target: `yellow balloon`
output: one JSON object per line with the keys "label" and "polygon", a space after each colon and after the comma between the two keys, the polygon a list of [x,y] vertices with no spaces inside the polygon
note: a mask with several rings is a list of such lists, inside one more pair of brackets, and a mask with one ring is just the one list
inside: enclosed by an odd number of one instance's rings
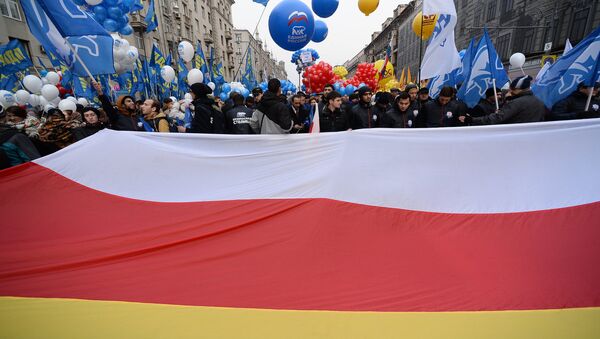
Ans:
{"label": "yellow balloon", "polygon": [[378,89],[382,89],[386,88],[386,84],[392,80],[394,79],[394,69],[392,63],[390,62],[387,63],[384,74],[381,77],[381,71],[385,62],[384,60],[379,60],[375,62],[374,67],[377,72],[376,79],[379,79],[378,84]]}
{"label": "yellow balloon", "polygon": [[414,32],[418,37],[420,36],[422,40],[427,40],[433,34],[438,18],[438,14],[423,16],[421,11],[415,17],[413,21],[412,26]]}
{"label": "yellow balloon", "polygon": [[379,4],[379,0],[359,0],[358,3],[359,10],[365,14],[367,16],[376,10]]}
{"label": "yellow balloon", "polygon": [[345,80],[348,73],[347,69],[343,66],[339,65],[340,66],[335,66],[333,69],[334,74],[338,75],[341,78]]}

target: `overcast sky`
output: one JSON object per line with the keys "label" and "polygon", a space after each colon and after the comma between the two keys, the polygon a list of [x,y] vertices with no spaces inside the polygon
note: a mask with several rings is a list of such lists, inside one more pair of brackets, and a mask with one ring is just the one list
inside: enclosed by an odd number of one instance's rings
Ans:
{"label": "overcast sky", "polygon": [[[393,16],[393,11],[399,4],[408,3],[408,0],[387,0],[381,1],[377,10],[367,17],[358,10],[358,0],[340,0],[338,9],[334,15],[324,20],[328,24],[329,34],[326,40],[320,43],[310,43],[305,47],[317,50],[322,60],[327,62],[334,66],[343,63],[354,56],[371,41],[371,34],[376,31],[380,31],[382,23],[389,17]],[[283,60],[286,64],[286,69],[288,76],[295,84],[298,80],[295,66],[290,61],[292,53],[285,50],[276,45],[270,37],[268,25],[268,18],[271,11],[281,0],[270,0],[265,13],[258,27],[258,31],[263,41],[266,41],[268,49],[272,51],[277,60]],[[256,27],[258,19],[264,7],[250,0],[237,0],[232,8],[233,24],[236,29],[246,29],[252,33]],[[301,0],[311,7],[311,0]]]}

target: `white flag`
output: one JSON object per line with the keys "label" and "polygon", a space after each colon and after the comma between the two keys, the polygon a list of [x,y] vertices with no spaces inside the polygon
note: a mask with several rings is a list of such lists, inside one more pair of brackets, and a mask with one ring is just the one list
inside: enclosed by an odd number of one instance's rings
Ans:
{"label": "white flag", "polygon": [[455,17],[457,16],[455,5],[453,0],[423,0],[423,15],[442,14],[447,14],[451,15]]}
{"label": "white flag", "polygon": [[[456,15],[444,14],[440,14],[435,29],[425,53],[421,66],[421,79],[428,79],[436,76],[448,74],[461,66],[461,60],[455,44],[454,31],[457,21]],[[452,5],[454,9],[453,1],[449,1]]]}
{"label": "white flag", "polygon": [[573,50],[573,47],[569,39],[567,39],[566,42],[564,50],[563,55],[567,54],[572,48]]}

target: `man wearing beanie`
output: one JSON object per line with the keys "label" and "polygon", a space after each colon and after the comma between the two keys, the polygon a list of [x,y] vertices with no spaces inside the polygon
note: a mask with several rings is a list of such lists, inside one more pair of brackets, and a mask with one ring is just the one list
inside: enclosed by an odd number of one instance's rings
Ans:
{"label": "man wearing beanie", "polygon": [[281,82],[277,79],[271,79],[268,83],[268,89],[263,95],[251,120],[251,125],[257,134],[284,134],[289,133],[292,128],[292,118],[286,105],[280,98],[281,92]]}
{"label": "man wearing beanie", "polygon": [[178,132],[195,133],[206,133],[211,134],[224,133],[225,122],[223,113],[215,107],[215,101],[207,96],[213,93],[211,88],[207,85],[202,83],[196,83],[191,85],[190,89],[193,100],[192,104],[194,107],[194,117],[191,124],[191,128],[186,128],[178,125]]}
{"label": "man wearing beanie", "polygon": [[519,123],[536,122],[543,121],[546,111],[545,107],[542,101],[535,97],[530,89],[532,78],[529,76],[523,76],[514,79],[510,86],[510,97],[507,97],[506,102],[502,108],[498,111],[486,116],[474,118],[470,116],[461,116],[459,121],[478,125],[503,124]]}
{"label": "man wearing beanie", "polygon": [[367,86],[362,86],[358,91],[359,102],[352,108],[350,116],[350,120],[352,129],[373,128],[378,127],[380,118],[374,110],[371,102],[373,94],[371,89]]}

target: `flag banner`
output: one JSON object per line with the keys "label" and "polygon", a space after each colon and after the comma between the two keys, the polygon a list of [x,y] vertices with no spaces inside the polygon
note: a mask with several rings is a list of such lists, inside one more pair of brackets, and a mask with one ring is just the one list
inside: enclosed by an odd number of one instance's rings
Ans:
{"label": "flag banner", "polygon": [[18,74],[8,74],[8,75],[0,73],[0,89],[9,91],[13,93],[22,88],[20,84],[20,80],[17,75]]}
{"label": "flag banner", "polygon": [[177,80],[178,90],[178,94],[179,98],[183,98],[185,94],[189,92],[189,87],[187,83],[187,76],[189,71],[188,70],[183,59],[179,57],[178,62],[178,73]]}
{"label": "flag banner", "polygon": [[0,337],[106,338],[110,336],[132,338],[319,338],[326,337],[355,338],[565,338],[598,338],[600,334],[600,178],[599,119],[447,129],[398,130],[388,129],[297,135],[268,135],[256,136],[142,133],[105,130],[51,155],[0,172],[0,195],[11,198],[0,200],[4,227],[0,228]]}
{"label": "flag banner", "polygon": [[202,82],[206,83],[210,82],[210,76],[209,69],[203,50],[200,42],[198,42],[196,53],[194,59],[194,68],[198,69],[202,72],[204,76],[204,81]]}
{"label": "flag banner", "polygon": [[460,57],[455,44],[454,31],[457,21],[456,11],[453,1],[433,0],[425,0],[424,6],[429,6],[434,12],[430,13],[426,13],[424,8],[424,15],[439,13],[439,17],[422,60],[420,78],[423,79],[429,79],[442,74],[447,74],[455,69],[460,67],[461,63]]}
{"label": "flag banner", "polygon": [[578,85],[583,82],[590,86],[595,82],[600,80],[600,43],[600,28],[598,28],[550,66],[545,72],[532,86],[532,90],[536,96],[542,100],[549,109],[557,102],[565,98],[577,89]]}
{"label": "flag banner", "polygon": [[477,43],[475,39],[476,38],[472,38],[461,60],[461,67],[458,68],[456,72],[456,77],[455,79],[457,84],[462,84],[465,80],[466,75],[470,74],[471,63],[473,56],[476,52]]}
{"label": "flag banner", "polygon": [[114,73],[113,58],[113,39],[105,29],[99,24],[86,12],[80,9],[71,1],[39,0],[22,0],[21,3],[30,31],[46,50],[63,60],[75,75],[82,76],[88,75],[80,61],[75,56],[69,45],[73,48],[79,58],[87,67],[93,75]]}
{"label": "flag banner", "polygon": [[88,78],[86,77],[73,77],[73,92],[76,97],[83,97],[87,99],[92,99],[95,95],[95,91],[92,90],[92,86],[88,83]]}
{"label": "flag banner", "polygon": [[144,20],[147,26],[146,30],[146,34],[153,31],[158,28],[158,21],[155,10],[155,4],[154,0],[151,0]]}
{"label": "flag banner", "polygon": [[480,40],[474,55],[472,56],[471,65],[468,74],[465,74],[465,80],[457,94],[457,97],[465,102],[468,107],[474,107],[484,97],[485,91],[489,88],[493,88],[494,80],[497,88],[500,88],[510,81],[501,60],[496,51],[486,30],[484,30],[484,35]]}
{"label": "flag banner", "polygon": [[253,0],[254,2],[262,5],[266,7],[269,1],[270,0]]}
{"label": "flag banner", "polygon": [[4,45],[0,45],[0,73],[7,75],[12,73],[19,72],[33,66],[33,64],[26,50],[19,40],[13,38],[9,43]]}
{"label": "flag banner", "polygon": [[252,49],[248,48],[244,75],[242,77],[242,82],[244,86],[250,90],[251,90],[256,87],[257,84],[256,79],[254,75],[252,59]]}

